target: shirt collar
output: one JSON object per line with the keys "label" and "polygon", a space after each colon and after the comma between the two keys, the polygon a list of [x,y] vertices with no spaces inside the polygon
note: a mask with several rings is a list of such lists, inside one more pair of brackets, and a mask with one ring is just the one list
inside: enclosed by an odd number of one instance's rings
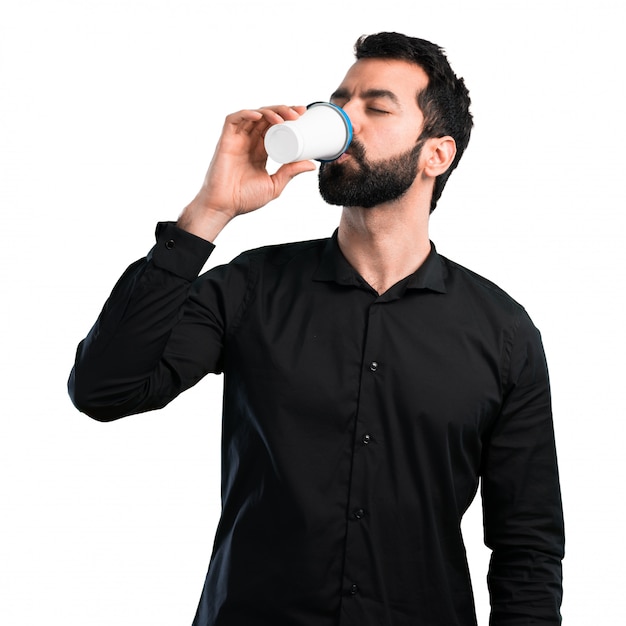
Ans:
{"label": "shirt collar", "polygon": [[[320,262],[313,276],[313,280],[327,282],[335,282],[341,285],[372,289],[345,258],[338,245],[337,230],[335,231],[323,249]],[[413,273],[397,283],[380,297],[384,299],[395,299],[401,297],[405,291],[410,289],[423,290],[429,290],[440,293],[446,293],[443,263],[431,241],[431,251],[422,265]]]}

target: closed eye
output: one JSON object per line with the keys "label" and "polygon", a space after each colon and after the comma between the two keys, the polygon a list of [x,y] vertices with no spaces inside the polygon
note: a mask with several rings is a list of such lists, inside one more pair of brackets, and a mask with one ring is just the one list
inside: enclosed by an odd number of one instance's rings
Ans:
{"label": "closed eye", "polygon": [[389,114],[389,111],[384,110],[372,107],[368,107],[368,110],[374,113],[381,114]]}

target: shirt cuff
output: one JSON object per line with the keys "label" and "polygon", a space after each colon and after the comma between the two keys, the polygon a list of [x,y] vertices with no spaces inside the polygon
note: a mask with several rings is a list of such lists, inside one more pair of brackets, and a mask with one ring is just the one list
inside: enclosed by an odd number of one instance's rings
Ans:
{"label": "shirt cuff", "polygon": [[192,234],[177,227],[174,222],[159,222],[156,229],[156,244],[148,255],[148,260],[153,262],[159,268],[170,272],[182,278],[192,281],[197,277],[214,249],[214,244]]}

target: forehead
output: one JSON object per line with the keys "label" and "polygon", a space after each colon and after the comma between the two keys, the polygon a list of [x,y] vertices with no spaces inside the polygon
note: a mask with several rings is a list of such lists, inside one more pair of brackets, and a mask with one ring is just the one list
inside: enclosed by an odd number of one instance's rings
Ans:
{"label": "forehead", "polygon": [[385,90],[392,92],[401,100],[415,101],[416,95],[428,85],[428,77],[425,71],[418,65],[405,60],[369,58],[359,60],[350,67],[339,87],[340,90],[348,92],[351,96],[357,96],[361,93],[370,91]]}

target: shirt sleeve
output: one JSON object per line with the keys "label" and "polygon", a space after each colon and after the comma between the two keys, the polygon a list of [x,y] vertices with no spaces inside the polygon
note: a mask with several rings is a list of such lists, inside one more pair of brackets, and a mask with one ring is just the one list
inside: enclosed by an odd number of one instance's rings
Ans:
{"label": "shirt sleeve", "polygon": [[552,416],[548,371],[539,333],[527,316],[520,320],[508,347],[505,377],[505,400],[485,451],[482,478],[482,493],[486,544],[492,551],[488,579],[491,602],[491,626],[513,626],[530,624],[557,625],[561,623],[562,574],[561,563],[564,553],[564,529]]}
{"label": "shirt sleeve", "polygon": [[[224,265],[198,279],[198,275],[214,248],[213,244],[177,228],[173,223],[160,223],[157,228],[155,245],[148,255],[129,266],[115,286],[94,326],[78,347],[75,362],[68,381],[68,391],[73,402],[79,410],[100,421],[110,421],[131,414],[161,408],[208,373],[220,371],[221,349],[231,307],[243,298],[246,287],[246,270],[228,272]],[[197,296],[199,283],[205,283],[201,298]]]}

